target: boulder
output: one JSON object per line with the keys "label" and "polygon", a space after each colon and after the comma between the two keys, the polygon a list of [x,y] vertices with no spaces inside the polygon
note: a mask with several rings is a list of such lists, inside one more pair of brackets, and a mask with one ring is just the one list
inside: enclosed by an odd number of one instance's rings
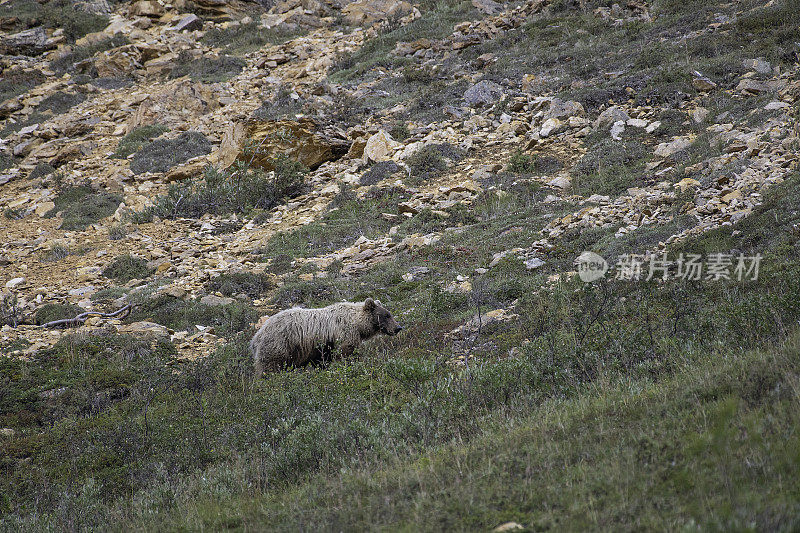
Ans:
{"label": "boulder", "polygon": [[552,98],[549,108],[545,112],[543,118],[545,120],[553,118],[561,120],[568,120],[570,117],[585,116],[585,110],[582,104],[576,101],[564,101],[558,98]]}
{"label": "boulder", "polygon": [[470,87],[464,94],[464,99],[469,106],[474,107],[479,107],[491,105],[497,102],[503,96],[504,92],[502,88],[499,84],[487,80],[483,80]]}
{"label": "boulder", "polygon": [[341,11],[347,23],[354,26],[371,26],[376,23],[391,18],[398,18],[410,14],[414,7],[408,2],[401,0],[357,0],[344,7]]}
{"label": "boulder", "polygon": [[625,123],[631,118],[625,110],[617,106],[612,106],[602,112],[592,125],[597,129],[607,126],[611,126],[615,123],[621,121]]}
{"label": "boulder", "polygon": [[151,18],[158,18],[165,14],[165,9],[160,3],[154,0],[140,0],[133,4],[130,9],[130,14],[134,16],[139,16]]}
{"label": "boulder", "polygon": [[668,158],[676,153],[686,149],[693,143],[692,139],[685,137],[680,137],[670,142],[658,144],[653,154],[662,158]]}
{"label": "boulder", "polygon": [[127,45],[106,51],[98,55],[94,62],[94,67],[97,73],[98,77],[106,78],[117,77],[125,77],[130,75],[138,69],[142,67],[141,61],[142,57],[141,51],[133,45]]}
{"label": "boulder", "polygon": [[156,323],[145,321],[141,321],[119,326],[118,331],[119,333],[128,334],[140,339],[154,340],[160,338],[169,338],[170,334],[168,328],[162,325]]}
{"label": "boulder", "polygon": [[174,26],[169,29],[176,31],[180,31],[187,30],[187,31],[202,30],[203,26],[203,22],[196,14],[190,14],[180,19]]}
{"label": "boulder", "polygon": [[20,32],[6,37],[0,37],[0,54],[9,55],[18,55],[37,56],[48,50],[55,48],[55,44],[48,38],[44,28],[40,26],[26,30]]}
{"label": "boulder", "polygon": [[250,138],[257,148],[256,154],[239,152],[238,159],[268,170],[273,168],[272,160],[279,155],[283,154],[313,170],[325,162],[339,159],[347,153],[351,143],[346,138],[344,133],[334,128],[322,130],[313,119],[303,118],[296,121],[288,120],[260,120],[254,119],[245,124],[245,138]]}
{"label": "boulder", "polygon": [[216,306],[223,306],[232,304],[234,301],[234,299],[230,297],[222,297],[214,295],[206,295],[201,298],[200,303],[204,305],[213,307]]}
{"label": "boulder", "polygon": [[382,130],[371,136],[367,141],[363,151],[363,158],[367,161],[379,162],[389,160],[397,147],[399,147],[399,143],[393,140],[391,136],[386,132]]}

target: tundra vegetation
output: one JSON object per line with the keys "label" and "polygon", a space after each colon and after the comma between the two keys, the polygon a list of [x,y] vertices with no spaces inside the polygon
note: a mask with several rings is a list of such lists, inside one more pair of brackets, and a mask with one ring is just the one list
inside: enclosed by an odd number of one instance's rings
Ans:
{"label": "tundra vegetation", "polygon": [[[559,172],[566,164],[556,157],[518,152],[483,184],[485,189],[468,208],[458,203],[437,213],[427,208],[407,219],[396,211],[406,192],[378,184],[398,169],[376,163],[363,183],[373,187],[363,199],[344,188],[328,210],[310,223],[273,235],[251,255],[265,274],[231,274],[209,279],[203,290],[234,297],[220,306],[159,292],[167,281],[133,256],[119,256],[104,275],[120,283],[91,295],[96,302],[126,296],[136,306],[125,323],[149,320],[186,334],[209,327],[226,340],[211,356],[194,361],[175,357],[177,347],[166,339],[148,341],[125,335],[63,335],[54,346],[23,357],[0,357],[0,428],[14,429],[0,436],[0,531],[76,530],[332,530],[486,530],[513,520],[532,530],[644,529],[709,530],[795,530],[800,528],[800,230],[800,173],[772,186],[749,217],[669,245],[668,255],[725,253],[762,256],[758,279],[623,281],[611,277],[588,284],[568,275],[581,251],[594,251],[613,263],[622,254],[643,253],[697,221],[681,214],[679,196],[673,221],[616,237],[619,224],[566,232],[547,253],[545,264],[532,270],[511,254],[480,274],[496,253],[536,242],[551,219],[581,209],[572,199],[544,202],[552,190],[525,177]],[[720,151],[678,108],[691,86],[691,69],[713,76],[727,90],[744,71],[741,60],[761,56],[784,69],[798,60],[799,0],[724,2],[720,0],[654,0],[648,5],[655,19],[614,25],[591,14],[613,2],[553,0],[548,8],[505,36],[471,46],[436,75],[403,70],[411,60],[388,54],[397,43],[449,35],[455,23],[480,17],[470,2],[422,2],[422,17],[404,26],[388,27],[333,66],[331,79],[350,84],[393,71],[379,90],[348,111],[350,121],[403,101],[406,121],[432,119],[461,87],[447,83],[447,70],[491,52],[498,57],[484,72],[488,79],[518,78],[534,70],[551,72],[539,90],[579,101],[592,113],[611,99],[628,99],[663,107],[662,126],[647,138],[629,128],[617,143],[606,133],[590,135],[571,173],[573,193],[614,195],[645,182],[652,147],[682,133],[696,136],[663,179],[679,182],[694,164]],[[378,337],[331,366],[271,373],[255,381],[248,346],[258,314],[255,298],[277,309],[299,304],[316,307],[371,297],[382,300],[406,329],[396,337]],[[280,157],[271,173],[242,164],[179,182],[132,222],[228,215],[251,219],[307,191],[306,168]],[[353,276],[340,275],[341,262],[328,265],[325,278],[306,270],[305,261],[348,246],[361,236],[378,239],[395,226],[396,238],[438,232],[442,238],[429,246],[408,249]],[[122,198],[87,186],[62,187],[51,216],[61,211],[64,229],[85,227],[114,212]],[[762,96],[739,100],[722,91],[702,97],[705,107],[736,120],[768,121]],[[189,155],[191,136],[172,146],[152,132],[119,143],[134,161]],[[460,156],[437,148],[419,154],[409,176],[422,185]],[[485,324],[464,344],[446,335],[489,310],[513,308],[518,319]],[[71,306],[44,306],[34,319],[37,323],[71,317],[81,309]],[[242,54],[261,42],[243,26],[225,53]],[[221,55],[210,82],[242,69],[239,59]],[[741,11],[727,32],[698,32],[719,14],[730,17]],[[17,304],[11,297],[0,300],[0,324],[16,324]],[[34,75],[0,87],[10,95],[41,83]],[[470,292],[447,291],[448,282],[472,272]],[[207,33],[208,45],[223,46],[226,33]],[[72,249],[61,248],[49,260],[66,261]],[[172,75],[202,75],[194,65]],[[0,347],[9,352],[26,347],[17,341]],[[285,275],[279,288],[270,274]],[[405,275],[423,265],[423,275]]]}

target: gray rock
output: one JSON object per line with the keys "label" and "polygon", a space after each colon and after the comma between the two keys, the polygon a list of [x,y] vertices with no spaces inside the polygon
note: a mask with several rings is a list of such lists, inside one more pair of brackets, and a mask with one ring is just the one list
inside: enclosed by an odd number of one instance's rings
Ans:
{"label": "gray rock", "polygon": [[493,15],[502,11],[503,7],[502,5],[492,0],[472,0],[472,5],[477,9],[483,13],[489,15]]}
{"label": "gray rock", "polygon": [[467,90],[464,95],[464,99],[466,103],[473,107],[480,107],[490,105],[495,103],[503,96],[503,88],[498,84],[487,80],[483,80],[474,85]]}
{"label": "gray rock", "polygon": [[48,38],[44,28],[40,26],[14,34],[10,36],[0,38],[0,54],[11,55],[22,55],[35,56],[56,47]]}
{"label": "gray rock", "polygon": [[196,14],[191,14],[184,17],[175,24],[171,29],[175,31],[181,31],[185,30],[190,31],[197,30],[201,30],[203,26],[203,22]]}
{"label": "gray rock", "polygon": [[234,301],[234,299],[229,297],[221,297],[214,295],[206,295],[201,298],[200,303],[204,305],[211,306],[222,306],[232,304]]}
{"label": "gray rock", "polygon": [[692,83],[694,88],[702,92],[707,92],[712,90],[716,88],[717,84],[707,77],[698,71],[692,71],[693,79]]}
{"label": "gray rock", "polygon": [[753,70],[761,74],[772,74],[772,66],[769,62],[762,58],[757,58],[755,59],[747,59],[743,60],[743,66],[748,69]]}
{"label": "gray rock", "polygon": [[120,333],[130,334],[138,338],[146,338],[150,339],[161,338],[169,338],[170,334],[168,328],[162,325],[156,323],[145,321],[141,321],[125,325],[119,328]]}
{"label": "gray rock", "polygon": [[109,0],[79,0],[74,3],[76,8],[84,12],[93,14],[104,15],[111,13],[112,9],[108,1]]}
{"label": "gray rock", "polygon": [[22,286],[26,283],[26,278],[24,277],[19,277],[9,280],[4,286],[8,289],[14,289],[18,288]]}
{"label": "gray rock", "polygon": [[654,152],[657,157],[666,158],[688,148],[693,142],[690,138],[684,137],[679,137],[670,142],[658,144]]}
{"label": "gray rock", "polygon": [[593,125],[596,128],[601,128],[607,126],[611,126],[618,121],[626,122],[631,118],[624,109],[617,106],[612,106],[605,110],[600,115],[595,121]]}
{"label": "gray rock", "polygon": [[542,266],[546,263],[539,258],[532,257],[525,260],[524,263],[527,270],[532,270]]}
{"label": "gray rock", "polygon": [[543,119],[546,120],[551,118],[555,118],[560,120],[564,120],[574,116],[581,116],[585,115],[585,110],[582,104],[576,101],[564,101],[558,98],[553,98],[548,109],[544,114]]}
{"label": "gray rock", "polygon": [[751,79],[744,79],[739,82],[735,90],[742,93],[746,95],[758,95],[762,93],[770,91],[770,87],[765,83],[757,80]]}

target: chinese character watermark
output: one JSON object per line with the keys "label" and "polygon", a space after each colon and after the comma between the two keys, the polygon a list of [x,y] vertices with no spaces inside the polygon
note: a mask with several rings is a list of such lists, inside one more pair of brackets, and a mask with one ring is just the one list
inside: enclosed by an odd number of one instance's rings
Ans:
{"label": "chinese character watermark", "polygon": [[[728,280],[747,281],[754,281],[758,279],[760,264],[763,257],[759,254],[748,256],[741,254],[735,256],[729,253],[711,253],[706,255],[681,253],[675,258],[671,260],[665,251],[659,255],[653,254],[646,257],[638,254],[627,254],[619,256],[614,266],[614,279],[626,281],[635,281],[655,279],[665,281],[672,279],[695,281],[705,280],[712,281]],[[603,278],[610,269],[606,260],[594,252],[583,252],[575,261],[580,279],[587,283]]]}

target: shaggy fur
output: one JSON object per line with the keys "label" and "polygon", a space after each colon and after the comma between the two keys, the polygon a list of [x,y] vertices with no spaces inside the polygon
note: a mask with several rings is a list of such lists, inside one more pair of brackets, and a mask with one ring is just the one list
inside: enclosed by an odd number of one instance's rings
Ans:
{"label": "shaggy fur", "polygon": [[367,298],[364,303],[337,303],[324,308],[316,309],[294,308],[282,311],[269,318],[256,333],[250,344],[254,359],[256,376],[260,376],[265,370],[274,371],[290,366],[300,366],[329,359],[338,344],[341,348],[341,356],[348,357],[364,341],[381,332],[388,335],[396,335],[402,328],[396,322],[389,311],[371,298]]}

